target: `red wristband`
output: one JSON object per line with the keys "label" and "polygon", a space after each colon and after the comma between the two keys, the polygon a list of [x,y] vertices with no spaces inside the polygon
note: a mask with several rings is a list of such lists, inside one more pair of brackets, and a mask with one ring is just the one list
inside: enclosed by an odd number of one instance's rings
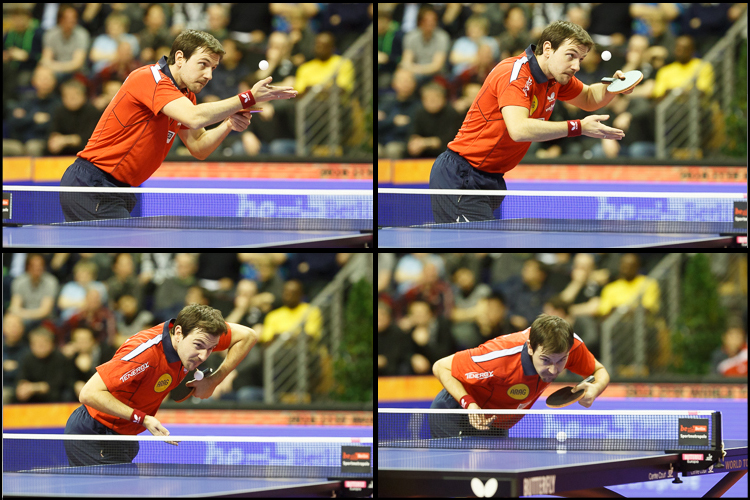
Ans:
{"label": "red wristband", "polygon": [[582,135],[582,129],[581,125],[580,120],[567,120],[568,128],[568,137],[576,137]]}
{"label": "red wristband", "polygon": [[473,397],[469,396],[471,395],[467,395],[462,397],[460,402],[461,406],[463,409],[467,409],[469,405],[476,402]]}
{"label": "red wristband", "polygon": [[132,415],[131,416],[130,421],[138,424],[143,425],[144,423],[145,418],[146,414],[143,412],[138,410],[134,410]]}
{"label": "red wristband", "polygon": [[240,99],[240,100],[244,110],[252,106],[256,103],[255,99],[251,91],[248,90],[237,95]]}

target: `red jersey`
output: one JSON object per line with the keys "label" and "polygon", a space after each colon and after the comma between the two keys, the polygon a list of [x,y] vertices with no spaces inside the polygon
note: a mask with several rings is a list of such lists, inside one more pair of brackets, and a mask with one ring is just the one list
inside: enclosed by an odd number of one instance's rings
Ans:
{"label": "red jersey", "polygon": [[[481,408],[492,409],[530,409],[550,383],[544,383],[539,376],[527,351],[530,327],[522,332],[496,337],[477,347],[456,353],[452,362],[452,375],[461,382],[467,392]],[[570,351],[565,368],[584,377],[593,374],[596,360],[579,337],[574,334],[574,344]]]}
{"label": "red jersey", "polygon": [[507,130],[502,113],[503,106],[520,106],[529,109],[529,119],[549,120],[557,100],[567,101],[578,96],[583,88],[583,83],[573,76],[568,84],[562,86],[555,79],[549,80],[539,66],[534,54],[535,46],[531,45],[521,54],[502,61],[491,71],[469,110],[463,123],[454,140],[448,144],[448,148],[459,154],[477,169],[491,173],[505,173],[517,166],[529,149],[531,142],[516,142],[512,140]]}
{"label": "red jersey", "polygon": [[[167,394],[179,385],[188,372],[182,364],[172,344],[169,330],[175,319],[166,322],[133,335],[118,349],[113,359],[97,367],[98,372],[110,393],[121,402],[148,415],[154,416]],[[86,405],[86,409],[92,417],[117,433],[135,435],[147,429],[142,425],[104,413]],[[228,333],[221,336],[219,342],[214,351],[226,350],[231,344],[231,329],[227,323]]]}
{"label": "red jersey", "polygon": [[92,163],[118,180],[137,187],[149,178],[160,166],[171,148],[178,130],[189,128],[161,113],[161,109],[170,102],[184,96],[196,104],[196,95],[188,90],[180,90],[170,75],[164,56],[157,64],[142,67],[131,73],[105,110],[85,148],[77,156]]}

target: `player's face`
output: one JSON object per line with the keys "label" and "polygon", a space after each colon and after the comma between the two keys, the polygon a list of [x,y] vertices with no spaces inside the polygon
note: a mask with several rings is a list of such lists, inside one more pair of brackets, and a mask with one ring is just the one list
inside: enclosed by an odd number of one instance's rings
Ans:
{"label": "player's face", "polygon": [[533,363],[541,379],[546,383],[553,382],[563,371],[568,358],[568,353],[547,353],[540,347],[533,354],[529,346],[529,353],[532,357]]}
{"label": "player's face", "polygon": [[189,371],[193,370],[205,362],[218,342],[218,338],[214,337],[202,332],[196,332],[187,336],[182,335],[181,326],[176,326],[174,338],[176,345],[176,350],[183,365]]}
{"label": "player's face", "polygon": [[188,89],[197,94],[205,87],[212,78],[213,72],[217,67],[219,60],[219,56],[214,54],[208,54],[200,51],[195,53],[185,65],[182,78]]}
{"label": "player's face", "polygon": [[548,68],[557,82],[563,85],[569,83],[574,75],[580,71],[582,61],[588,52],[586,47],[572,44],[566,41],[560,47],[549,59]]}

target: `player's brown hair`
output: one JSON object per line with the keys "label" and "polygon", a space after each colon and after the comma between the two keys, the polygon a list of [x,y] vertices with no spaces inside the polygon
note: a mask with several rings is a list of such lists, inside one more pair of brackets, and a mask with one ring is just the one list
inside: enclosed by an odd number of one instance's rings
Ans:
{"label": "player's brown hair", "polygon": [[225,52],[220,42],[210,34],[202,31],[194,30],[185,30],[178,35],[173,43],[167,63],[171,65],[175,64],[175,55],[178,50],[183,52],[183,56],[187,61],[198,49],[202,48],[211,53],[219,55],[221,61]]}
{"label": "player's brown hair", "polygon": [[182,309],[178,315],[173,326],[170,330],[170,335],[173,335],[175,327],[179,325],[182,329],[183,335],[187,336],[197,330],[201,331],[213,336],[220,336],[227,332],[225,321],[220,311],[209,306],[196,304],[192,304]]}
{"label": "player's brown hair", "polygon": [[533,351],[536,351],[537,347],[543,345],[545,353],[552,353],[559,354],[566,353],[572,348],[574,341],[574,334],[572,326],[566,321],[559,317],[545,314],[541,314],[532,324],[529,339],[530,345]]}
{"label": "player's brown hair", "polygon": [[557,21],[552,23],[542,32],[535,50],[535,55],[540,56],[543,51],[544,42],[548,41],[551,43],[552,49],[556,51],[562,44],[566,40],[570,40],[572,44],[585,46],[590,50],[594,47],[595,43],[584,29],[573,23],[565,21]]}

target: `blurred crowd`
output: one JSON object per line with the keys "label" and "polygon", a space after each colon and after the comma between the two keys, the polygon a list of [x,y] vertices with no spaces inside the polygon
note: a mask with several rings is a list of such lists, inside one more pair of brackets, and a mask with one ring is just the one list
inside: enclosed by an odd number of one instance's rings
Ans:
{"label": "blurred crowd", "polygon": [[[661,4],[565,3],[494,4],[490,3],[404,4],[378,4],[378,156],[386,158],[434,158],[441,154],[456,134],[488,75],[500,61],[519,54],[532,44],[536,45],[544,28],[558,20],[569,21],[585,28],[597,45],[582,62],[577,78],[589,85],[599,82],[602,77],[612,77],[615,71],[640,70],[645,77],[632,94],[619,96],[596,114],[611,116],[606,124],[628,132],[624,141],[605,141],[584,137],[533,143],[528,153],[538,158],[555,158],[562,155],[579,154],[586,158],[651,157],[655,155],[655,105],[674,89],[684,92],[696,85],[702,96],[712,96],[719,84],[716,77],[723,71],[703,62],[704,56],[739,18],[746,15],[747,4],[707,4],[665,3]],[[581,120],[589,113],[563,102],[555,107],[551,121]],[[601,54],[606,49],[613,55],[609,61],[602,61]]]}
{"label": "blurred crowd", "polygon": [[[349,260],[351,254],[198,254],[194,253],[44,254],[4,253],[3,261],[3,403],[77,401],[79,391],[94,373],[97,366],[111,359],[118,347],[130,336],[176,317],[182,308],[193,303],[208,305],[221,311],[226,321],[251,327],[260,334],[260,340],[241,364],[217,387],[213,399],[262,400],[262,352],[278,335],[303,333],[319,339],[322,327],[320,311],[308,304]],[[214,369],[220,365],[227,351],[211,354],[205,365]]]}
{"label": "blurred crowd", "polygon": [[[615,312],[624,313],[627,320],[638,306],[642,306],[647,317],[659,317],[665,306],[662,302],[659,282],[648,276],[666,254],[508,254],[382,254],[378,254],[378,376],[399,375],[431,375],[433,362],[459,351],[472,348],[492,338],[525,330],[542,313],[555,315],[567,320],[597,359],[601,354],[601,323]],[[747,293],[745,277],[743,290],[733,290],[743,299],[731,306],[726,330],[721,333],[721,346],[710,354],[711,372],[723,376],[747,376]],[[717,280],[732,279],[729,261],[717,262]],[[621,347],[627,350],[633,339],[620,338]]]}
{"label": "blurred crowd", "polygon": [[[293,86],[302,97],[309,89],[323,84],[342,62],[341,56],[372,22],[372,4],[212,4],[204,3],[174,4],[108,3],[78,4],[3,4],[3,156],[75,155],[83,149],[104,110],[132,71],[169,55],[176,36],[186,28],[208,32],[220,41],[226,53],[205,90],[198,97],[198,103],[222,100],[252,88],[257,81],[272,76],[275,86]],[[226,154],[295,154],[294,105],[286,101],[259,104],[263,110],[245,133],[228,137]],[[345,89],[353,85],[353,72],[344,72],[337,83]],[[189,156],[185,147],[173,148],[180,155]],[[258,69],[261,59],[269,62],[268,69]]]}

